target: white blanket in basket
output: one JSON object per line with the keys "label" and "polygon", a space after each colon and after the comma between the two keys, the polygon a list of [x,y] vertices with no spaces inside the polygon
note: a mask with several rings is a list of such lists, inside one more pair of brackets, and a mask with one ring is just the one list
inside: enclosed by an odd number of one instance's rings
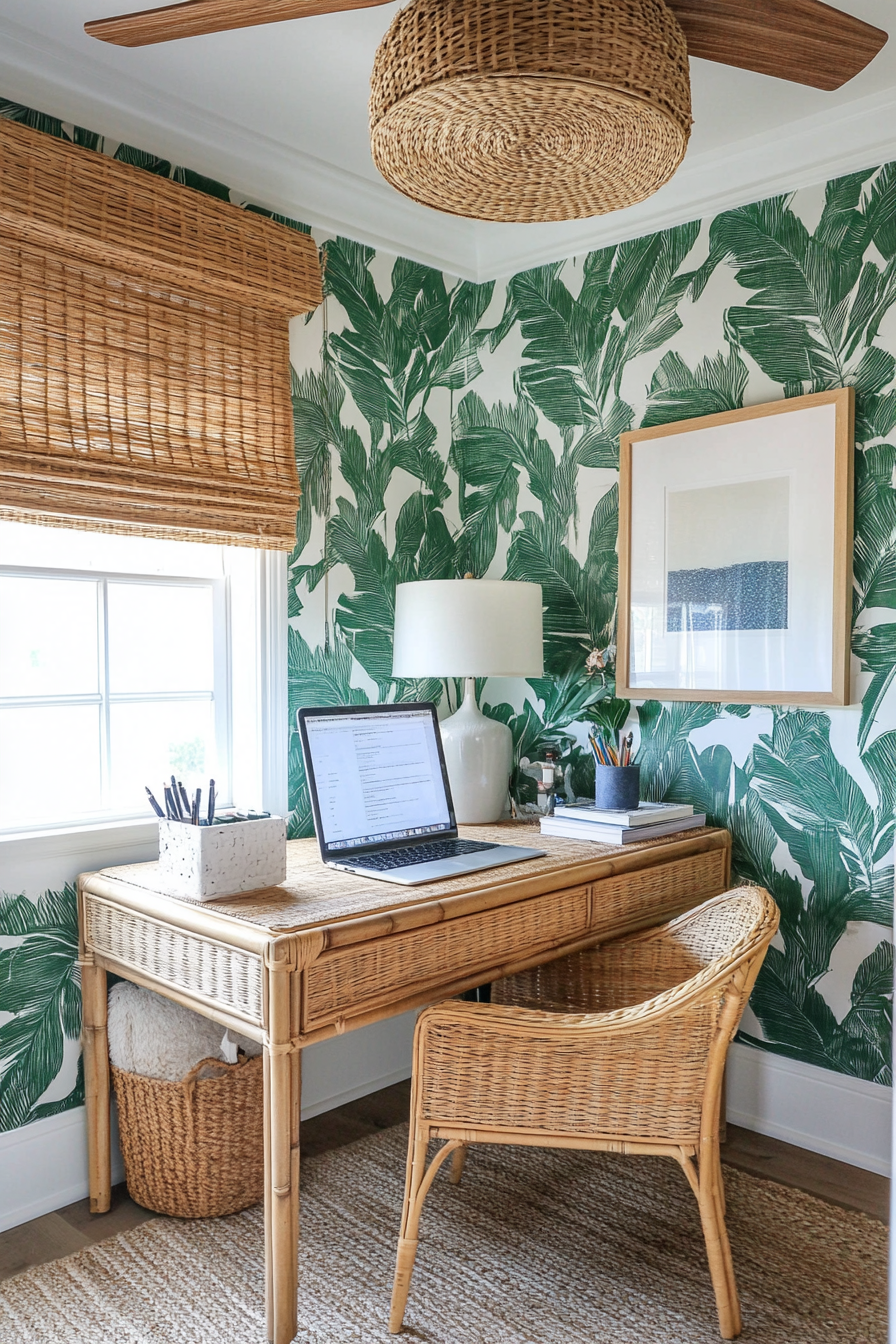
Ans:
{"label": "white blanket in basket", "polygon": [[126,982],[119,982],[109,992],[108,1025],[109,1052],[112,1065],[126,1071],[173,1082],[180,1081],[201,1059],[212,1058],[235,1063],[237,1046],[251,1057],[261,1052],[261,1045],[237,1033],[223,1032],[221,1026],[145,988]]}

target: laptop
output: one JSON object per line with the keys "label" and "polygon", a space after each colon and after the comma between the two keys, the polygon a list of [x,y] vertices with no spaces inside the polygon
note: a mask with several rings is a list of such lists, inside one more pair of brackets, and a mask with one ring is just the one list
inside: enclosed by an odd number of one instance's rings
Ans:
{"label": "laptop", "polygon": [[403,704],[300,709],[298,719],[315,827],[324,864],[371,878],[412,886],[543,856],[545,850],[459,838],[434,703]]}

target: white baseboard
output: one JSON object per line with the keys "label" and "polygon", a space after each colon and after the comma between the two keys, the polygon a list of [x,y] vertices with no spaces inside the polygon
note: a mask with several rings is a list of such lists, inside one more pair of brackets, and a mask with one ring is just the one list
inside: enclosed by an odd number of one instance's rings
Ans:
{"label": "white baseboard", "polygon": [[728,1122],[885,1176],[891,1173],[891,1129],[892,1089],[780,1056],[736,1042],[729,1051],[727,1075],[727,1114]]}
{"label": "white baseboard", "polygon": [[[86,1113],[83,1106],[0,1135],[0,1233],[88,1196]],[[303,1057],[303,1119],[308,1119],[411,1076],[411,1043],[417,1013],[411,1012],[308,1048]],[[125,1179],[113,1106],[113,1185]]]}
{"label": "white baseboard", "polygon": [[302,1106],[301,1119],[306,1120],[331,1110],[398,1082],[408,1079],[411,1075],[410,1063],[407,1067],[401,1067],[387,1074],[382,1075],[374,1080],[361,1083],[307,1106]]}
{"label": "white baseboard", "polygon": [[[82,1106],[58,1115],[35,1121],[21,1128],[0,1134],[0,1233],[86,1197],[88,1192],[86,1112]],[[112,1183],[123,1182],[124,1174],[118,1140],[117,1125],[113,1114]]]}

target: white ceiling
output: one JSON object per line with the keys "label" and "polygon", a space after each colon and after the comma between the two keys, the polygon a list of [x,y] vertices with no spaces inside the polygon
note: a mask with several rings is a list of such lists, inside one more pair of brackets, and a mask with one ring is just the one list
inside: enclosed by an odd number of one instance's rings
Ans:
{"label": "white ceiling", "polygon": [[494,278],[787,190],[824,181],[828,177],[896,157],[896,7],[891,0],[845,0],[839,7],[895,34],[866,71],[836,93],[826,93],[699,60],[691,61],[695,126],[684,166],[667,186],[640,206],[596,219],[552,225],[499,225],[454,218],[409,202],[380,179],[370,157],[367,134],[368,80],[374,52],[399,4],[193,38],[140,49],[117,48],[86,37],[81,26],[86,20],[139,7],[138,0],[0,0],[0,95],[191,166],[293,217],[476,280]]}

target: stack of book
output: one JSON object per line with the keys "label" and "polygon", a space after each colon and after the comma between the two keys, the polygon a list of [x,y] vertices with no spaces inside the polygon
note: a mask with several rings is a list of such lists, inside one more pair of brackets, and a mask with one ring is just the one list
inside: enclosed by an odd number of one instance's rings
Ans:
{"label": "stack of book", "polygon": [[543,817],[540,824],[542,833],[615,845],[637,842],[706,825],[706,814],[695,812],[692,805],[671,803],[641,802],[637,809],[632,811],[603,810],[589,804],[557,805],[553,815]]}

